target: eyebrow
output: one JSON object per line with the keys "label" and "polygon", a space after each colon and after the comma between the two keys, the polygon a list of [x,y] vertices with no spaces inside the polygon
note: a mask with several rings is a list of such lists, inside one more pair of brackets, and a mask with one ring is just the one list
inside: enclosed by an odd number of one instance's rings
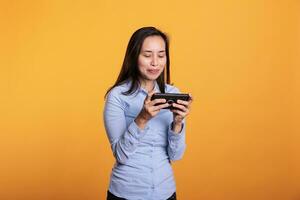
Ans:
{"label": "eyebrow", "polygon": [[[141,52],[152,53],[152,51],[150,50],[145,50]],[[161,53],[165,52],[165,50],[161,50],[161,51],[158,52]]]}

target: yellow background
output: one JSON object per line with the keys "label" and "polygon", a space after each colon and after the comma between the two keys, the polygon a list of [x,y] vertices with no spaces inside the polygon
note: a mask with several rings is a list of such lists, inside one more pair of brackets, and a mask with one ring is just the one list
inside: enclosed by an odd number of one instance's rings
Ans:
{"label": "yellow background", "polygon": [[300,99],[300,2],[296,0],[248,0],[244,1],[230,0],[141,1],[133,0],[124,1],[92,0],[2,0],[0,4],[0,59],[1,73],[0,172],[0,200],[95,200],[105,199],[111,169],[114,161],[102,122],[103,98],[107,88],[113,84],[119,72],[129,37],[139,27],[153,25],[169,34],[171,42],[171,81],[184,92],[191,92],[194,97],[192,111],[187,121],[187,148],[184,159],[174,164],[179,200],[295,200],[300,198],[300,131],[299,127]]}

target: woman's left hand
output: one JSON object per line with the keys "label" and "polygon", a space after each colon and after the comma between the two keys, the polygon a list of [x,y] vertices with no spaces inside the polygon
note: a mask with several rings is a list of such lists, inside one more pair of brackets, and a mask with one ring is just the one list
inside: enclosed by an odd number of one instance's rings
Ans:
{"label": "woman's left hand", "polygon": [[[190,96],[190,100],[188,101],[179,100],[175,103],[172,103],[172,107],[175,107],[170,111],[173,112],[173,126],[176,125],[181,125],[184,118],[189,114],[192,101],[193,101],[191,94]],[[173,109],[176,108],[178,109]]]}

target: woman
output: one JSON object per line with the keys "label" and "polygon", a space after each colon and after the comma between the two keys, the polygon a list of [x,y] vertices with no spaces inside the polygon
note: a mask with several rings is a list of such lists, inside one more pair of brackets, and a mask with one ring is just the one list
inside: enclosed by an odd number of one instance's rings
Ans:
{"label": "woman", "polygon": [[176,87],[169,85],[170,80],[169,69],[170,62],[169,55],[169,44],[167,36],[159,30],[153,27],[145,27],[136,31],[132,36],[129,42],[121,71],[115,84],[106,92],[106,101],[104,111],[104,121],[106,131],[116,162],[112,170],[109,188],[107,195],[107,200],[122,199],[136,200],[139,199],[145,200],[150,199],[157,200],[176,199],[176,187],[173,172],[171,166],[171,161],[181,159],[185,150],[185,118],[188,114],[191,101],[179,101],[172,104],[173,109],[163,109],[170,105],[163,99],[156,99],[151,101],[151,96],[155,93],[159,92],[164,93],[180,93]]}

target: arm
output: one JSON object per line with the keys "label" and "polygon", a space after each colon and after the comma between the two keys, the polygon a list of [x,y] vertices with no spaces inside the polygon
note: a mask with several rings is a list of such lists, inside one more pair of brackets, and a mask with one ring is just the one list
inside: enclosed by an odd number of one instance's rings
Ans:
{"label": "arm", "polygon": [[169,126],[168,133],[168,146],[167,150],[170,160],[174,161],[175,160],[179,160],[183,157],[185,150],[186,146],[185,137],[185,124],[183,123],[182,122],[181,129],[179,132],[175,132],[173,125],[173,123],[172,122]]}
{"label": "arm", "polygon": [[107,97],[105,104],[104,113],[104,122],[106,131],[111,147],[114,156],[119,163],[125,164],[132,154],[134,154],[137,147],[141,139],[147,132],[147,126],[145,129],[141,130],[134,121],[126,128],[126,121],[124,111],[125,105],[116,93],[115,91],[112,91]]}
{"label": "arm", "polygon": [[[185,135],[185,118],[189,113],[190,105],[192,102],[192,96],[189,101],[185,101],[179,100],[171,105],[176,108],[178,109],[170,109],[173,113],[173,120],[171,124],[169,125],[168,134],[168,149],[167,149],[170,160],[178,160],[182,158],[185,151],[186,146]],[[172,92],[179,93],[181,92],[176,88],[173,88]]]}

